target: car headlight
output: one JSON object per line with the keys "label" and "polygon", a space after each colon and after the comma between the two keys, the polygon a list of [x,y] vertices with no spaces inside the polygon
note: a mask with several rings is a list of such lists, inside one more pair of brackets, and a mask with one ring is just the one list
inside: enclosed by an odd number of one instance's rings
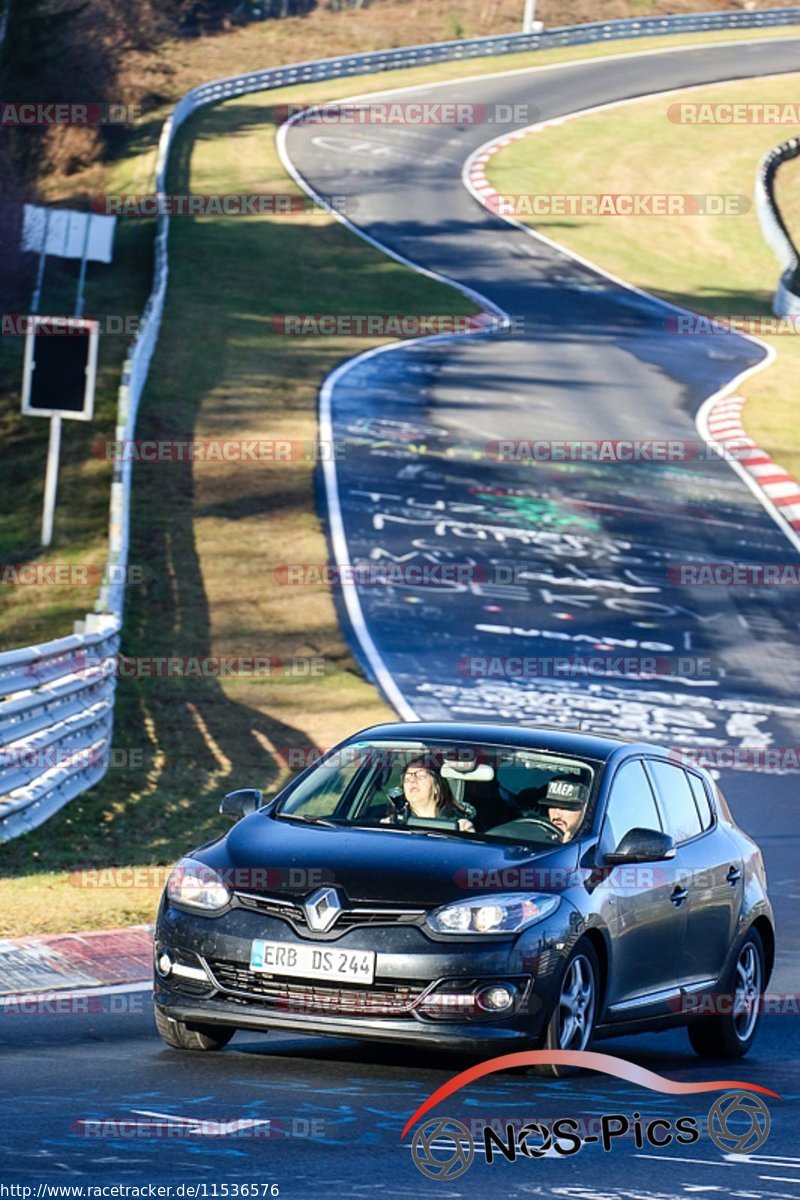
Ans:
{"label": "car headlight", "polygon": [[231,894],[221,876],[212,868],[196,860],[189,858],[183,858],[174,866],[167,883],[167,897],[171,902],[206,911],[220,910],[228,904]]}
{"label": "car headlight", "polygon": [[437,909],[430,913],[425,922],[435,933],[477,934],[515,933],[529,925],[545,918],[555,911],[560,902],[560,897],[549,895],[518,895],[510,894],[455,902]]}

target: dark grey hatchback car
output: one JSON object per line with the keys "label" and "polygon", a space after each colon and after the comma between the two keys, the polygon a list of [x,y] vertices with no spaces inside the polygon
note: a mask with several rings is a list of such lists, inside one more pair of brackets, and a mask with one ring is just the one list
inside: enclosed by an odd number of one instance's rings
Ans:
{"label": "dark grey hatchback car", "polygon": [[237,1029],[282,1030],[428,1044],[477,1053],[533,1048],[585,1050],[593,1038],[686,1024],[694,1050],[705,1056],[740,1057],[752,1045],[775,952],[774,924],[760,849],[735,824],[719,789],[703,771],[675,761],[660,747],[568,732],[498,725],[397,723],[365,729],[329,752],[266,803],[255,788],[226,795],[219,810],[237,821],[232,830],[179,861],[162,897],[155,937],[155,1014],[159,1033],[179,1049],[219,1050]]}

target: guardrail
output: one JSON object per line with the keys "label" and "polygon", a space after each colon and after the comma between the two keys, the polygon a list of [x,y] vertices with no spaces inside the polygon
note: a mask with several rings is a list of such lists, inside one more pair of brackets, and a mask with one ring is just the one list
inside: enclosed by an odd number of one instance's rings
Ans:
{"label": "guardrail", "polygon": [[82,630],[51,643],[0,653],[0,840],[7,840],[38,826],[71,799],[96,783],[107,769],[111,744],[116,665],[120,624],[117,617],[89,615]]}
{"label": "guardrail", "polygon": [[777,258],[781,269],[781,275],[773,303],[773,311],[780,316],[800,316],[800,255],[780,211],[774,192],[775,175],[782,164],[800,156],[800,138],[792,138],[770,150],[761,161],[757,172],[755,192],[755,203],[764,236]]}
{"label": "guardrail", "polygon": [[[72,637],[0,655],[0,843],[39,825],[76,795],[97,783],[108,767],[112,731],[115,670],[109,665],[119,646],[129,539],[129,516],[132,463],[126,458],[115,464],[110,503],[108,572],[94,611]],[[161,130],[155,169],[155,193],[165,196],[171,148],[179,128],[199,109],[251,93],[289,86],[442,63],[625,39],[735,29],[754,30],[800,23],[800,6],[782,9],[611,20],[521,34],[499,35],[340,56],[247,73],[194,88],[178,102]],[[169,217],[164,213],[157,218],[153,285],[137,334],[124,364],[118,398],[117,441],[129,442],[134,438],[138,408],[158,336],[167,287]],[[89,650],[102,661],[90,669],[75,670],[75,654]]]}

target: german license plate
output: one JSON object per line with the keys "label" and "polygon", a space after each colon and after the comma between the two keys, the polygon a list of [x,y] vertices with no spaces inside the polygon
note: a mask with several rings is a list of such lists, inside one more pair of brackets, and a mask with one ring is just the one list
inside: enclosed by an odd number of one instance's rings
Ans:
{"label": "german license plate", "polygon": [[334,949],[329,945],[324,946],[274,941],[256,940],[252,942],[250,964],[251,970],[279,976],[370,984],[374,981],[376,953],[371,951]]}

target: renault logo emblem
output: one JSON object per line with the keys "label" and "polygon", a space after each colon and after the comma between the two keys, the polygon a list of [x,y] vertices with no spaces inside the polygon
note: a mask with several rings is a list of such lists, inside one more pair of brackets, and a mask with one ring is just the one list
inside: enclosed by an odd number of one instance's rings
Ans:
{"label": "renault logo emblem", "polygon": [[334,888],[321,888],[312,894],[304,903],[303,908],[309,928],[315,931],[322,932],[327,931],[333,924],[342,910],[342,905]]}

